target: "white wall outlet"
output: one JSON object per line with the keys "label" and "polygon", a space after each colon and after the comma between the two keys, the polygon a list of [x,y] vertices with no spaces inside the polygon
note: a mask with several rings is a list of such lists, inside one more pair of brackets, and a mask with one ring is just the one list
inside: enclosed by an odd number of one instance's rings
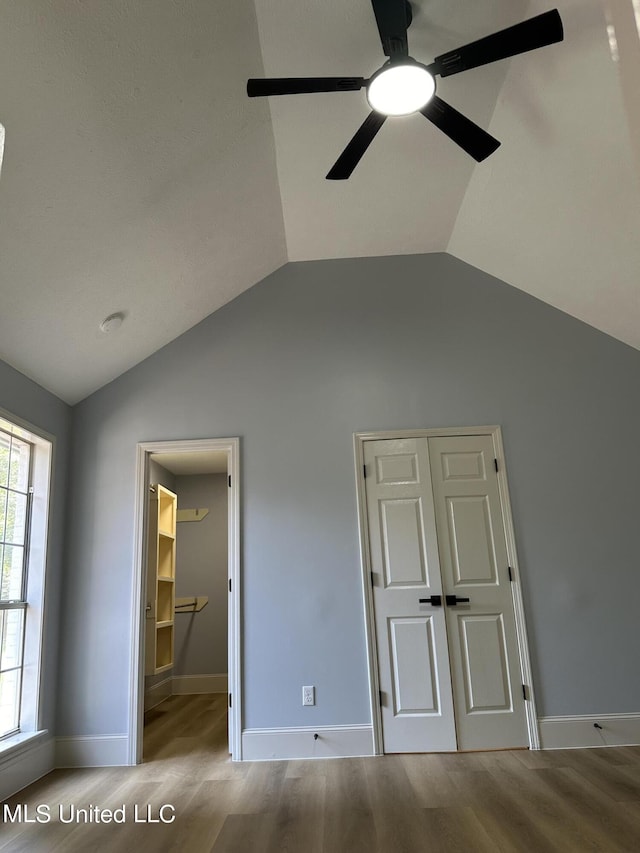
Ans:
{"label": "white wall outlet", "polygon": [[303,706],[311,706],[315,705],[315,686],[303,686],[302,691],[302,702]]}

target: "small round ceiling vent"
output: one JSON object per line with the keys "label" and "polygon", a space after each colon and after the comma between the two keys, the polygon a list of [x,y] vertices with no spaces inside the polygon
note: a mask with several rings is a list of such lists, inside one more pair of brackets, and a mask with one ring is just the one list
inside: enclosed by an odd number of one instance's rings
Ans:
{"label": "small round ceiling vent", "polygon": [[118,329],[123,323],[125,316],[123,312],[117,312],[106,317],[100,324],[100,329],[104,334],[110,333]]}

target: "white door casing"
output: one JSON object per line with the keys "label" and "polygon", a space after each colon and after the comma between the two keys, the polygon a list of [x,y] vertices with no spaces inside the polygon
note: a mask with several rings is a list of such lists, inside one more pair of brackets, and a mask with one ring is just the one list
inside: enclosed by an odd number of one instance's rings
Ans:
{"label": "white door casing", "polygon": [[[536,712],[501,436],[499,427],[462,428],[355,434],[354,438],[372,716],[376,752],[425,750],[410,739],[411,724],[418,727],[417,716],[409,714],[409,705],[429,697],[429,689],[412,685],[409,691],[399,684],[399,656],[417,669],[431,658],[424,651],[416,653],[407,641],[413,631],[417,639],[427,632],[422,626],[427,610],[431,633],[426,639],[437,655],[429,676],[439,687],[438,696],[448,695],[443,683],[442,638],[437,629],[447,619],[455,701],[459,709],[457,746],[460,750],[528,745],[539,748]],[[417,483],[377,483],[381,478],[370,457],[396,456],[396,479],[404,479],[399,466],[402,448],[416,453],[416,477],[405,460],[404,480],[424,480],[424,472],[429,472],[427,492],[411,515],[410,504],[395,503],[374,513],[368,493],[375,492],[375,503],[389,499],[389,487],[395,487],[397,501],[415,501],[416,495],[399,491]],[[420,610],[400,614],[405,623],[394,625],[383,594],[404,592],[408,605],[410,588],[422,569],[416,558],[423,549],[429,595],[435,594],[442,559],[443,607],[422,606]],[[387,566],[389,549],[397,560],[405,549],[414,562],[414,569],[393,568],[393,576],[401,583],[389,584],[392,577]],[[471,603],[445,607],[445,594],[471,598]],[[398,546],[399,533],[413,530],[413,544]],[[439,553],[433,554],[436,528],[440,537]],[[394,709],[404,705],[408,713],[393,716]],[[429,746],[425,749],[455,749],[455,745]],[[466,438],[445,443],[454,436],[474,437],[469,444]],[[500,460],[500,471],[495,475],[494,457]],[[522,683],[527,685],[527,702],[522,698]],[[396,441],[385,446],[394,452],[385,455],[383,442]],[[382,690],[383,706],[379,706],[378,687]],[[417,444],[397,444],[413,439]],[[398,727],[403,734],[390,735]],[[363,463],[368,462],[365,479]],[[422,517],[419,525],[412,519]]]}
{"label": "white door casing", "polygon": [[132,576],[132,598],[131,620],[133,641],[131,645],[130,668],[130,693],[128,731],[128,746],[129,764],[133,765],[142,762],[143,727],[146,615],[145,609],[146,571],[148,470],[151,453],[202,452],[226,451],[229,482],[228,522],[228,559],[229,581],[228,606],[228,672],[229,710],[228,723],[229,747],[233,761],[242,761],[242,748],[241,729],[242,711],[241,593],[240,552],[240,438],[222,438],[143,442],[137,443],[136,462],[136,491],[134,521],[134,556]]}
{"label": "white door casing", "polygon": [[438,558],[428,450],[425,440],[405,439],[368,442],[365,448],[367,502],[371,549],[373,594],[378,651],[378,665],[385,752],[432,751],[456,750],[456,739],[450,679],[444,607],[419,601],[443,594]]}
{"label": "white door casing", "polygon": [[445,608],[458,741],[461,750],[519,747],[528,745],[526,717],[506,543],[491,436],[428,437],[441,572],[445,593],[470,600]]}

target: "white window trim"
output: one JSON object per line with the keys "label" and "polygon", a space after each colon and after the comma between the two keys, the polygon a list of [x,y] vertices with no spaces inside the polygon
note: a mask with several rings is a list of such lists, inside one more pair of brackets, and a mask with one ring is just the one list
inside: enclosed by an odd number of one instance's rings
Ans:
{"label": "white window trim", "polygon": [[12,413],[0,408],[0,418],[6,420],[23,433],[17,435],[32,443],[32,484],[34,488],[31,516],[27,572],[26,598],[28,603],[24,645],[20,731],[0,740],[0,764],[30,746],[32,741],[47,734],[47,730],[42,727],[42,703],[44,640],[47,615],[46,602],[47,567],[49,563],[49,531],[52,509],[50,497],[53,492],[56,441],[55,437]]}

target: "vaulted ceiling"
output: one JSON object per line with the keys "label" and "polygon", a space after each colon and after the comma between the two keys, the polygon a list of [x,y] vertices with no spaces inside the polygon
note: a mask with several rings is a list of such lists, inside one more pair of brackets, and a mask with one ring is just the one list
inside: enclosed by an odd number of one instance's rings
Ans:
{"label": "vaulted ceiling", "polygon": [[[565,42],[439,81],[438,94],[503,142],[497,152],[479,166],[419,115],[387,121],[349,181],[329,182],[323,177],[369,111],[363,91],[248,100],[245,79],[263,76],[369,76],[384,60],[369,0],[233,0],[68,0],[9,0],[0,11],[0,121],[7,129],[0,187],[0,357],[72,404],[135,364],[289,260],[446,251],[640,349],[640,103],[636,95],[640,69],[640,6],[638,0],[474,0],[414,0],[409,52],[421,61],[556,6],[564,19]],[[105,336],[99,322],[117,310],[126,314],[122,328]]]}

